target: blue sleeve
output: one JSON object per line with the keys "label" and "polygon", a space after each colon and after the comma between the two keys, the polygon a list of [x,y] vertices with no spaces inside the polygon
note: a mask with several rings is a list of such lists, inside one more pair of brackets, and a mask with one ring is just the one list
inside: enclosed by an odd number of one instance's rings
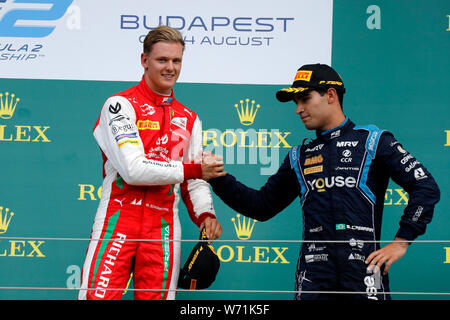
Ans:
{"label": "blue sleeve", "polygon": [[408,240],[412,240],[425,233],[427,224],[431,222],[433,215],[435,204],[440,200],[440,192],[439,187],[430,173],[417,159],[404,149],[402,145],[398,142],[390,132],[384,132],[381,138],[376,155],[379,161],[381,161],[387,173],[392,179],[396,183],[409,193],[409,200],[399,223],[400,227],[395,237],[404,238]]}
{"label": "blue sleeve", "polygon": [[249,187],[238,181],[235,177],[230,174],[209,181],[215,194],[226,204],[234,210],[248,217],[261,221],[265,221],[271,218],[288,206],[299,194],[300,190],[296,175],[290,164],[289,156],[286,156],[281,166],[276,173],[269,178],[265,185],[258,190]]}

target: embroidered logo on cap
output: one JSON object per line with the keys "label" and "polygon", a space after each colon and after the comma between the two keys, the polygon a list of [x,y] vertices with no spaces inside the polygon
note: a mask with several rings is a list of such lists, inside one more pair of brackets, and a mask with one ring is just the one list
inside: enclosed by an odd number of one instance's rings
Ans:
{"label": "embroidered logo on cap", "polygon": [[298,80],[307,81],[309,82],[311,78],[312,72],[313,71],[298,70],[300,71],[297,71],[294,81],[294,82]]}

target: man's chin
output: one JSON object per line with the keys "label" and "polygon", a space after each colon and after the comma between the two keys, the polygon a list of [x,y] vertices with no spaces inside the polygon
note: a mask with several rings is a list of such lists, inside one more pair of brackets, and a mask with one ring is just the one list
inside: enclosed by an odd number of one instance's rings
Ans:
{"label": "man's chin", "polygon": [[177,78],[176,76],[175,78],[167,79],[164,78],[160,79],[159,84],[160,88],[166,90],[171,90],[174,85],[175,85]]}
{"label": "man's chin", "polygon": [[160,83],[159,90],[160,88],[160,93],[170,93],[172,89],[175,82],[167,82],[167,81],[163,83]]}
{"label": "man's chin", "polygon": [[314,130],[317,128],[314,126],[315,125],[309,122],[304,123],[306,122],[303,123],[306,129],[309,130]]}

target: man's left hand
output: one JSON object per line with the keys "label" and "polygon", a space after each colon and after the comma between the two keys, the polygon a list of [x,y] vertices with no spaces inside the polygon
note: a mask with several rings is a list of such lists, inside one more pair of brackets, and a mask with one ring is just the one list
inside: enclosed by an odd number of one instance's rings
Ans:
{"label": "man's left hand", "polygon": [[199,230],[201,231],[205,226],[206,235],[209,240],[214,240],[220,237],[220,236],[222,232],[222,228],[219,222],[214,218],[208,217],[201,223]]}
{"label": "man's left hand", "polygon": [[371,253],[367,258],[365,262],[369,264],[368,268],[372,268],[375,266],[381,269],[382,266],[385,262],[386,264],[383,274],[386,275],[391,265],[398,260],[403,257],[406,252],[407,248],[409,244],[406,239],[396,237],[394,240],[397,241],[406,241],[404,242],[393,242],[382,248],[378,250]]}

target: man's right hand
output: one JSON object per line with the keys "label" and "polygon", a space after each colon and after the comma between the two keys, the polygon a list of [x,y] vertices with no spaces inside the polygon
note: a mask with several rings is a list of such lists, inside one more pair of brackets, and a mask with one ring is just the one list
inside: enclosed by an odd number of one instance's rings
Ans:
{"label": "man's right hand", "polygon": [[203,153],[202,160],[202,179],[206,181],[210,180],[211,179],[223,176],[227,174],[224,170],[224,166],[223,157],[214,154],[208,151],[207,151]]}

